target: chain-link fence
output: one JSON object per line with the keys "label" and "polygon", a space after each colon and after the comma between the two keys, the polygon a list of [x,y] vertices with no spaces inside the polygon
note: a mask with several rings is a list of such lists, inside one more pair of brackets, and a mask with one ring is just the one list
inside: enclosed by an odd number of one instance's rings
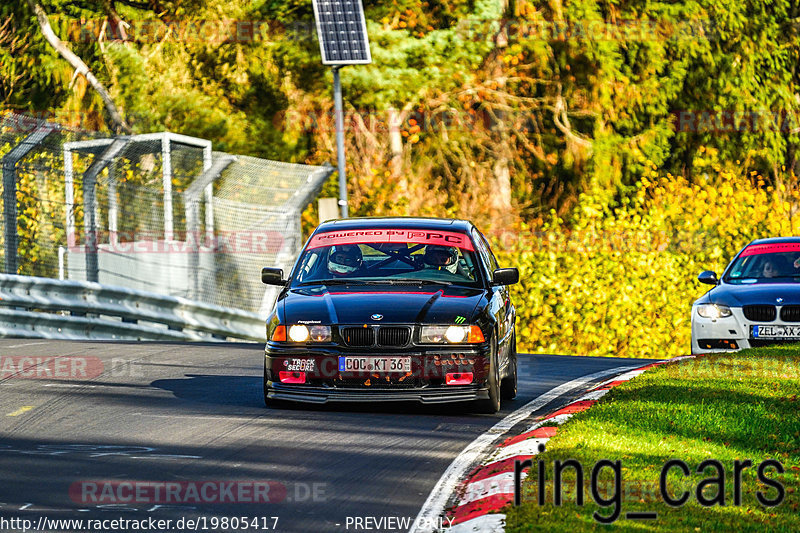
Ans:
{"label": "chain-link fence", "polygon": [[0,122],[0,154],[3,158],[2,264],[6,273],[91,281],[178,296],[228,307],[265,312],[275,297],[260,284],[260,267],[275,266],[288,269],[301,246],[300,213],[319,191],[332,168],[290,164],[212,151],[211,141],[166,132],[109,138],[11,114],[5,114]]}

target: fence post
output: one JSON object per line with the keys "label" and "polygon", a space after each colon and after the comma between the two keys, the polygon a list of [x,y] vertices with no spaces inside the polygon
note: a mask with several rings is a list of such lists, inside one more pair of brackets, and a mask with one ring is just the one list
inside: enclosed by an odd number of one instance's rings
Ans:
{"label": "fence post", "polygon": [[122,151],[132,140],[127,136],[120,136],[115,139],[89,167],[83,174],[84,229],[86,237],[85,241],[86,281],[99,282],[98,244],[96,211],[96,193],[95,188],[97,177]]}
{"label": "fence post", "polygon": [[[212,205],[213,197],[209,198],[209,192],[212,191],[213,183],[231,163],[237,159],[233,156],[223,155],[212,162],[204,157],[204,171],[197,179],[193,181],[183,193],[186,216],[187,242],[192,238],[192,255],[190,259],[190,268],[193,278],[192,299],[200,299],[199,250],[204,241],[210,241],[214,236],[213,218],[211,214],[210,221],[212,225],[209,229],[209,210]],[[201,197],[204,193],[206,198],[206,225],[205,238],[201,239],[199,228],[199,210]],[[207,245],[213,245],[213,242],[206,242]]]}
{"label": "fence post", "polygon": [[171,154],[170,137],[168,133],[164,133],[162,139],[162,174],[164,221],[164,241],[172,241],[174,238],[174,233],[172,183],[172,171]]}
{"label": "fence post", "polygon": [[5,272],[9,274],[17,274],[18,266],[18,259],[17,250],[18,246],[16,194],[17,190],[16,167],[17,163],[44,140],[48,136],[59,128],[56,124],[41,122],[36,129],[4,156],[2,160],[4,215],[5,229]]}

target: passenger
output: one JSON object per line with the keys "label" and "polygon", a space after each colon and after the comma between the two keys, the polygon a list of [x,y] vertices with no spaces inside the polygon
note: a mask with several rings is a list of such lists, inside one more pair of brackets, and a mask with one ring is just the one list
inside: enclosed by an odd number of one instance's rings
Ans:
{"label": "passenger", "polygon": [[346,276],[351,275],[356,272],[362,267],[363,261],[363,257],[360,248],[356,245],[343,245],[341,246],[334,246],[330,251],[328,257],[328,269],[331,274],[335,276]]}

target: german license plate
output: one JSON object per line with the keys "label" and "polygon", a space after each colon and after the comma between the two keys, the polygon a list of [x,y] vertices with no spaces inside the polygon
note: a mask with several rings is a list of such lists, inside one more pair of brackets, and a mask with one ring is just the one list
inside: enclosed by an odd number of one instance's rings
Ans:
{"label": "german license plate", "polygon": [[752,328],[752,338],[771,339],[800,340],[800,325],[796,326],[790,325],[754,325]]}
{"label": "german license plate", "polygon": [[340,356],[338,360],[340,372],[389,372],[405,373],[411,371],[411,357],[378,357],[356,356]]}

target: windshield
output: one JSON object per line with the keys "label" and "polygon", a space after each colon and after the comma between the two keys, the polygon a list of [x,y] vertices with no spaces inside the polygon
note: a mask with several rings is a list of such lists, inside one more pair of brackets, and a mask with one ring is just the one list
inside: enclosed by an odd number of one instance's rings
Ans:
{"label": "windshield", "polygon": [[729,283],[744,284],[786,282],[790,280],[800,280],[800,243],[789,243],[784,245],[754,245],[745,249],[731,266],[724,280]]}
{"label": "windshield", "polygon": [[399,228],[320,233],[314,236],[302,254],[292,281],[292,286],[320,283],[430,283],[478,286],[479,278],[476,255],[469,237],[463,233],[405,229]]}

